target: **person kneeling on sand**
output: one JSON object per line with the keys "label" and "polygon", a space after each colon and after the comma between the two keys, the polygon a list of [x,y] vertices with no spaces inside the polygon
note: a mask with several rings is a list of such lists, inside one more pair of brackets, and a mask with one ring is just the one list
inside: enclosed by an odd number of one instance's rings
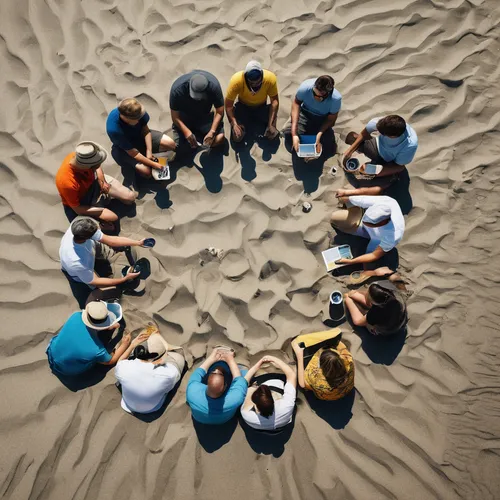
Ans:
{"label": "person kneeling on sand", "polygon": [[117,164],[131,172],[135,171],[144,177],[148,178],[152,176],[152,169],[161,169],[162,165],[154,160],[154,154],[169,151],[175,150],[176,146],[173,140],[167,135],[161,132],[149,129],[148,124],[150,117],[141,103],[134,98],[126,98],[121,101],[118,106],[109,113],[106,124],[106,131],[113,145],[111,153]]}
{"label": "person kneeling on sand", "polygon": [[56,336],[52,338],[46,351],[50,367],[55,374],[66,376],[75,376],[83,373],[91,368],[97,363],[109,366],[114,365],[130,344],[131,340],[130,334],[125,334],[112,354],[107,351],[97,333],[108,330],[108,334],[119,326],[118,320],[121,316],[121,305],[114,303],[108,303],[100,301],[90,302],[83,311],[73,313]]}
{"label": "person kneeling on sand", "polygon": [[[369,180],[358,181],[359,188],[351,190],[340,190],[339,195],[377,195],[381,193],[391,185],[399,180],[401,174],[409,163],[414,159],[418,145],[418,138],[414,129],[401,117],[397,115],[390,115],[382,118],[375,118],[369,121],[365,128],[359,134],[353,131],[349,132],[346,139],[346,143],[351,145],[345,153],[343,159],[344,166],[354,153],[358,151],[369,157],[375,165],[382,165],[382,171]],[[365,173],[365,164],[360,167],[360,173]],[[377,138],[371,136],[376,130],[380,134]]]}
{"label": "person kneeling on sand", "polygon": [[107,152],[103,147],[92,141],[84,141],[77,145],[75,151],[66,156],[55,177],[56,186],[60,195],[67,218],[71,222],[79,215],[86,215],[97,219],[103,222],[112,223],[118,220],[118,215],[109,209],[102,206],[108,198],[113,198],[121,201],[126,204],[134,204],[137,194],[125,187],[117,180],[103,172],[102,165],[107,157]]}
{"label": "person kneeling on sand", "polygon": [[109,247],[142,246],[145,240],[134,240],[126,237],[105,235],[99,228],[98,222],[89,217],[78,217],[72,223],[62,238],[59,253],[62,271],[70,282],[81,284],[87,289],[87,296],[94,287],[107,287],[120,285],[138,277],[140,273],[129,272],[123,277],[119,278],[105,277],[100,277],[94,270],[97,253],[97,259],[107,259],[115,252]]}
{"label": "person kneeling on sand", "polygon": [[[225,108],[232,130],[232,140],[240,143],[244,138],[247,127],[256,124],[262,124],[265,137],[271,140],[275,139],[279,133],[276,127],[276,123],[279,106],[277,79],[276,75],[270,71],[264,70],[259,62],[252,60],[247,65],[245,71],[235,72],[230,81],[225,100]],[[269,96],[270,103],[266,104]]]}
{"label": "person kneeling on sand", "polygon": [[283,131],[285,138],[288,143],[291,136],[293,148],[297,154],[299,149],[300,135],[316,135],[316,149],[319,153],[329,140],[334,146],[335,140],[332,128],[335,124],[341,107],[342,98],[340,92],[334,88],[334,79],[327,74],[319,77],[306,80],[299,86],[294,101],[292,102],[291,117],[285,125]]}
{"label": "person kneeling on sand", "polygon": [[264,430],[271,431],[279,429],[291,423],[295,407],[297,378],[295,370],[286,363],[279,359],[273,356],[265,356],[250,368],[245,376],[246,381],[250,384],[252,379],[263,363],[271,363],[276,367],[282,370],[286,377],[286,384],[279,378],[270,378],[259,385],[254,385],[249,388],[245,401],[241,408],[241,414],[244,421],[251,427],[257,430]]}
{"label": "person kneeling on sand", "polygon": [[[340,231],[362,237],[370,240],[365,254],[351,259],[340,259],[337,263],[350,264],[367,264],[377,261],[394,248],[403,237],[405,226],[404,217],[398,204],[394,199],[387,196],[351,196],[338,198],[343,203],[349,208],[333,212],[331,216],[331,225]],[[364,213],[362,209],[367,209]]]}
{"label": "person kneeling on sand", "polygon": [[[304,349],[296,339],[292,343],[292,347],[296,355],[298,371],[298,382],[301,387],[306,390],[312,390],[317,398],[323,400],[337,400],[342,398],[354,389],[354,365],[352,356],[345,345],[341,342],[338,342],[337,347],[322,348],[318,349],[304,369]],[[300,336],[303,339],[307,336]]]}
{"label": "person kneeling on sand", "polygon": [[188,383],[186,394],[187,403],[191,407],[193,419],[201,424],[223,424],[232,418],[244,402],[248,387],[247,381],[244,377],[247,371],[246,369],[241,370],[234,357],[234,351],[226,348],[215,348],[210,355],[192,374]]}
{"label": "person kneeling on sand", "polygon": [[185,364],[184,356],[179,352],[175,352],[163,338],[155,324],[150,323],[146,329],[137,336],[120,358],[115,369],[115,375],[121,386],[122,395],[121,406],[124,410],[130,413],[151,413],[160,409],[164,404],[168,394],[180,380]]}
{"label": "person kneeling on sand", "polygon": [[352,291],[345,295],[345,304],[355,325],[365,327],[374,335],[388,335],[396,333],[406,326],[408,319],[407,311],[405,303],[401,296],[397,292],[397,287],[389,280],[392,276],[387,280],[382,280],[371,284],[366,291]]}

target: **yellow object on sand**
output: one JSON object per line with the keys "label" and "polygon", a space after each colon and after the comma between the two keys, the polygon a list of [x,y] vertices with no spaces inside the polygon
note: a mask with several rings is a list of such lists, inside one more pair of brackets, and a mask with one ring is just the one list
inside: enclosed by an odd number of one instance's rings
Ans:
{"label": "yellow object on sand", "polygon": [[322,342],[329,339],[335,338],[341,334],[341,330],[339,328],[330,329],[325,331],[317,332],[306,334],[302,334],[295,338],[297,343],[303,342],[306,347],[310,347],[314,345]]}

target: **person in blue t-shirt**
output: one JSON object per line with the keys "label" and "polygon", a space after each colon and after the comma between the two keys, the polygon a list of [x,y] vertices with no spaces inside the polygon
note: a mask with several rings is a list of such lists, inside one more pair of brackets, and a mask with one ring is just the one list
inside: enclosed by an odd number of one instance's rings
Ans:
{"label": "person in blue t-shirt", "polygon": [[[373,164],[382,165],[382,170],[373,179],[355,182],[356,189],[344,189],[337,191],[337,197],[360,195],[378,195],[400,179],[402,173],[406,171],[406,166],[414,159],[418,145],[418,138],[415,130],[400,116],[394,115],[371,119],[366,126],[359,134],[353,131],[349,132],[346,138],[346,143],[350,145],[343,158],[344,166],[355,152],[360,152],[370,158]],[[365,164],[359,169],[362,174],[365,170]],[[373,132],[378,132],[378,136],[372,137]]]}
{"label": "person in blue t-shirt", "polygon": [[187,403],[191,407],[193,419],[201,424],[222,424],[230,420],[244,402],[248,388],[248,384],[244,376],[248,370],[241,370],[234,358],[234,351],[228,349],[215,348],[205,361],[193,372],[188,383],[186,394]]}
{"label": "person in blue t-shirt", "polygon": [[175,142],[167,135],[161,132],[149,129],[148,124],[150,118],[143,105],[134,98],[126,98],[119,103],[118,107],[112,110],[108,116],[106,124],[106,131],[113,145],[111,153],[115,161],[122,167],[137,171],[143,177],[152,177],[152,169],[159,169],[163,168],[159,163],[154,161],[154,153],[173,151],[177,148]]}
{"label": "person in blue t-shirt", "polygon": [[299,87],[292,103],[291,116],[283,130],[286,141],[290,147],[290,138],[294,151],[298,152],[300,141],[299,135],[316,135],[316,148],[319,153],[330,140],[334,148],[335,141],[332,129],[336,122],[341,106],[342,96],[334,87],[335,83],[333,78],[327,74],[316,78],[305,80]]}
{"label": "person in blue t-shirt", "polygon": [[108,303],[101,301],[94,301],[87,304],[85,310],[73,313],[56,336],[52,338],[46,351],[50,367],[55,374],[65,376],[77,376],[88,370],[98,363],[110,366],[116,364],[120,357],[131,343],[131,337],[130,332],[124,335],[119,345],[111,355],[98,336],[98,331],[113,330],[119,327],[119,320],[121,316],[121,309],[120,304]]}

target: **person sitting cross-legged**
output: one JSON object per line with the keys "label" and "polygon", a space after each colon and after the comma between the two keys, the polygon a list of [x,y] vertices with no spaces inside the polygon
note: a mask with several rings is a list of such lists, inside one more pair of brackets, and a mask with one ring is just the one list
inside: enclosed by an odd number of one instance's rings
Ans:
{"label": "person sitting cross-legged", "polygon": [[361,264],[365,266],[381,259],[399,243],[404,235],[405,225],[404,217],[396,200],[387,196],[350,196],[338,198],[349,208],[334,211],[331,216],[331,225],[342,232],[366,238],[370,240],[365,254],[356,257],[352,259],[339,259],[338,263],[349,264]]}
{"label": "person sitting cross-legged", "polygon": [[227,349],[215,348],[203,363],[194,371],[189,380],[186,392],[186,400],[192,411],[193,419],[202,424],[222,424],[232,419],[244,401],[249,386],[244,376],[247,370],[241,371],[235,360],[233,351]]}
{"label": "person sitting cross-legged", "polygon": [[55,177],[56,186],[60,195],[67,218],[71,222],[79,215],[89,216],[106,223],[112,223],[118,220],[118,215],[105,206],[109,198],[116,199],[128,205],[134,204],[137,196],[135,192],[125,187],[116,179],[104,173],[102,166],[107,157],[107,152],[103,147],[93,141],[83,141],[76,146],[75,151],[66,156]]}
{"label": "person sitting cross-legged", "polygon": [[148,125],[150,117],[143,105],[136,98],[126,98],[121,101],[118,106],[109,113],[106,124],[107,133],[113,145],[111,153],[117,164],[126,170],[124,173],[138,172],[142,177],[151,178],[153,169],[161,169],[162,165],[154,160],[154,154],[162,152],[172,151],[176,149],[174,141],[167,135],[156,130],[151,130]]}
{"label": "person sitting cross-legged", "polygon": [[86,299],[93,289],[121,285],[138,277],[140,273],[129,272],[121,278],[101,277],[95,272],[96,256],[102,260],[107,259],[113,252],[112,248],[127,246],[143,246],[144,240],[134,240],[126,237],[105,235],[99,228],[98,222],[89,217],[78,217],[72,223],[62,238],[59,252],[61,268],[73,289],[77,292],[80,308],[84,305]]}
{"label": "person sitting cross-legged", "polygon": [[262,430],[273,431],[281,428],[292,422],[295,407],[296,397],[296,387],[297,381],[296,370],[283,361],[276,357],[267,355],[260,359],[254,366],[250,368],[245,376],[249,384],[263,363],[270,363],[283,372],[286,377],[286,383],[279,379],[270,379],[263,382],[259,385],[250,386],[244,403],[241,408],[241,414],[244,421],[251,427],[257,430]]}
{"label": "person sitting cross-legged", "polygon": [[97,364],[111,366],[115,364],[130,344],[131,340],[130,334],[123,335],[120,343],[110,355],[98,335],[99,332],[112,331],[119,327],[117,315],[121,315],[121,309],[119,304],[109,303],[98,301],[88,303],[84,310],[73,313],[56,336],[52,338],[46,351],[51,369],[56,375],[69,376],[76,376],[85,372]]}
{"label": "person sitting cross-legged", "polygon": [[156,325],[150,323],[146,329],[137,336],[120,358],[115,369],[115,375],[121,386],[122,396],[121,407],[129,413],[151,413],[160,409],[164,404],[168,394],[180,380],[185,364],[184,356],[169,345],[161,335]]}
{"label": "person sitting cross-legged", "polygon": [[[350,146],[344,154],[343,159],[344,167],[355,152],[360,152],[370,158],[373,164],[382,166],[382,170],[370,179],[354,180],[355,189],[340,190],[338,194],[342,196],[361,195],[378,195],[382,193],[390,186],[399,181],[408,164],[414,159],[418,145],[418,138],[414,129],[399,115],[391,115],[372,119],[360,133],[352,131],[347,135],[346,142]],[[360,173],[364,174],[366,165],[361,165]],[[371,137],[374,132],[378,132],[378,137]]]}

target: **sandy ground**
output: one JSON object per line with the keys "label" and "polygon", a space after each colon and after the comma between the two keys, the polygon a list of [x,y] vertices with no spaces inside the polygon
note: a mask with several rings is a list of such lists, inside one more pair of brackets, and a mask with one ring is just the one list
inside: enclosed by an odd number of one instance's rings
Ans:
{"label": "sandy ground", "polygon": [[[259,2],[160,0],[116,1],[2,0],[0,20],[1,93],[0,136],[0,395],[0,495],[6,499],[256,499],[494,499],[500,497],[499,273],[500,224],[498,216],[500,136],[499,5],[497,0],[328,0]],[[174,78],[197,67],[214,72],[225,89],[231,75],[254,57],[278,74],[281,104],[278,125],[285,124],[296,88],[304,78],[331,73],[344,100],[335,132],[361,129],[369,118],[395,112],[404,116],[419,133],[420,147],[410,169],[413,206],[399,251],[402,269],[411,282],[409,334],[406,341],[378,344],[342,326],[356,361],[356,395],[332,408],[300,395],[294,430],[285,444],[248,440],[240,426],[198,438],[184,397],[189,371],[163,417],[149,424],[122,412],[112,370],[94,386],[73,393],[50,373],[44,351],[49,340],[77,307],[58,265],[58,246],[67,224],[53,180],[61,161],[80,139],[91,139],[110,147],[105,131],[105,117],[121,98],[135,94],[148,107],[152,128],[170,129],[168,91]],[[205,354],[207,343],[232,342],[255,358],[263,351],[287,349],[287,340],[305,330],[324,329],[326,298],[339,281],[326,274],[320,257],[333,235],[327,216],[335,206],[334,193],[345,181],[328,173],[339,157],[328,160],[315,191],[305,198],[302,182],[295,179],[289,155],[283,147],[266,163],[259,148],[253,151],[257,176],[251,183],[244,181],[233,151],[224,160],[221,192],[209,192],[199,168],[182,168],[166,193],[146,193],[137,204],[137,217],[123,220],[122,235],[152,235],[160,242],[149,254],[153,271],[144,296],[124,298],[125,316],[133,328],[154,317],[168,341],[185,346],[190,366]],[[226,250],[223,261],[206,259],[202,251],[210,245]],[[304,215],[299,206],[307,198],[314,210]],[[104,170],[120,176],[118,167],[109,161]]]}

